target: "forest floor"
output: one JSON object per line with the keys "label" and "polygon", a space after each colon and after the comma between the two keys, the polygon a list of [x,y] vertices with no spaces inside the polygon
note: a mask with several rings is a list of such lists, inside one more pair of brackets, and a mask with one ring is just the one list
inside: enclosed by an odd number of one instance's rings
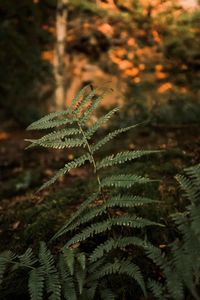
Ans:
{"label": "forest floor", "polygon": [[[25,150],[27,143],[24,139],[30,137],[32,133],[21,130],[14,131],[12,130],[7,132],[4,131],[0,132],[0,167],[1,171],[0,176],[0,250],[11,249],[15,249],[15,251],[22,251],[29,246],[37,246],[39,240],[43,239],[47,241],[76,209],[94,187],[94,181],[92,175],[92,171],[87,165],[85,169],[73,170],[69,174],[62,178],[52,187],[37,193],[38,188],[53,175],[55,171],[64,165],[67,160],[73,159],[73,152],[66,151],[51,151],[47,149],[35,149]],[[178,173],[182,172],[184,168],[196,164],[200,159],[200,129],[196,126],[186,126],[174,128],[168,127],[146,127],[137,130],[133,133],[128,135],[122,140],[115,141],[109,147],[108,152],[119,150],[134,149],[160,149],[165,150],[155,157],[137,161],[133,164],[129,164],[128,168],[132,169],[139,174],[147,175],[158,180],[158,186],[151,188],[148,192],[153,196],[162,201],[164,215],[167,215],[179,209],[183,208],[183,203],[177,202],[179,192],[174,176]],[[84,182],[89,182],[88,186]]]}

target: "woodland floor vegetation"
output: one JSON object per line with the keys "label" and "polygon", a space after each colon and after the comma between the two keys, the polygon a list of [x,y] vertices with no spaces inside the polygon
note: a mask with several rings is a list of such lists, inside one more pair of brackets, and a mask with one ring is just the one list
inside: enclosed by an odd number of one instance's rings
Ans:
{"label": "woodland floor vegetation", "polygon": [[[200,192],[200,57],[199,53],[200,35],[200,1],[164,0],[94,0],[8,0],[0,2],[0,209],[0,300],[41,300],[45,299],[58,300],[130,300],[200,300],[200,212],[199,208]],[[28,131],[24,128],[28,127],[40,130]],[[67,107],[67,112],[59,112]],[[57,113],[48,115],[52,110]]]}

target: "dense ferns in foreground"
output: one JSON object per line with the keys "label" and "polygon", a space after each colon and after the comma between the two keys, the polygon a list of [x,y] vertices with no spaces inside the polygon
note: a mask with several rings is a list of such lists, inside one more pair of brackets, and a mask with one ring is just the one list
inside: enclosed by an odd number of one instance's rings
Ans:
{"label": "dense ferns in foreground", "polygon": [[161,250],[153,247],[147,250],[147,254],[162,271],[165,280],[165,284],[151,280],[149,283],[149,287],[152,291],[156,299],[172,299],[177,300],[192,299],[185,297],[191,295],[193,299],[200,299],[200,165],[197,166],[186,169],[186,176],[178,175],[176,177],[189,202],[185,212],[176,214],[173,217],[175,223],[180,233],[180,238],[174,241],[170,246],[170,251],[169,255],[165,255]]}
{"label": "dense ferns in foreground", "polygon": [[[118,135],[135,127],[122,128],[108,133],[101,140],[94,139],[94,134],[117,112],[118,108],[113,109],[95,121],[93,121],[92,114],[106,92],[97,97],[97,89],[92,90],[86,97],[85,92],[88,87],[84,87],[72,102],[71,107],[61,112],[52,113],[31,124],[28,129],[35,130],[47,129],[54,130],[38,139],[28,141],[32,142],[29,147],[40,146],[58,149],[79,147],[79,155],[69,162],[52,177],[42,188],[47,187],[73,168],[77,168],[89,163],[93,168],[97,184],[96,191],[81,204],[79,208],[73,215],[55,235],[51,241],[55,243],[58,238],[66,242],[55,257],[43,242],[40,243],[39,253],[36,258],[29,248],[23,255],[18,256],[9,251],[2,254],[0,258],[0,280],[2,280],[4,272],[21,268],[27,270],[29,274],[28,288],[32,300],[38,300],[47,298],[55,300],[64,299],[70,300],[115,299],[138,299],[142,294],[147,298],[147,288],[145,283],[147,279],[144,268],[146,262],[150,263],[145,255],[149,256],[163,271],[163,278],[166,278],[166,287],[160,283],[152,280],[148,282],[148,288],[158,299],[165,299],[162,293],[168,290],[174,299],[184,299],[182,293],[179,297],[178,287],[169,284],[175,282],[173,269],[179,266],[182,255],[187,255],[185,248],[174,244],[172,250],[172,259],[164,258],[160,250],[153,246],[148,239],[145,228],[149,226],[159,226],[161,225],[137,215],[138,207],[157,203],[156,201],[134,193],[134,187],[138,185],[151,184],[150,178],[124,172],[122,167],[125,163],[158,151],[127,151],[109,155],[99,159],[101,148]],[[186,189],[190,199],[197,199],[199,192],[194,190],[198,183],[199,169],[194,172],[191,168],[192,182],[188,181],[183,177],[178,177],[182,184]],[[183,290],[182,285],[187,286],[197,298],[192,275],[187,283],[185,279],[177,281]],[[188,242],[188,248],[195,244],[189,244],[189,237],[182,242],[183,246]],[[195,285],[198,277],[198,272],[192,268],[192,274],[196,274]],[[194,216],[192,216],[192,225],[199,220]],[[194,235],[193,243],[198,243],[198,239]],[[111,168],[112,171],[109,176],[106,170]],[[185,261],[189,269],[190,260]],[[177,219],[180,229],[182,223]],[[116,168],[119,164],[121,168]],[[194,255],[194,251],[189,253]]]}

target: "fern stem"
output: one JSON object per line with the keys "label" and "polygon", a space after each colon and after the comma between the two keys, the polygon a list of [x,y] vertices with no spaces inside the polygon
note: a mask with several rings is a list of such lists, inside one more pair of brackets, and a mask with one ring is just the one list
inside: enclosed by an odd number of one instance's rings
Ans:
{"label": "fern stem", "polygon": [[94,172],[96,175],[97,180],[98,184],[99,191],[101,191],[101,183],[99,175],[98,175],[96,163],[94,158],[92,150],[86,136],[84,131],[81,125],[77,119],[77,121],[78,125],[85,141],[89,152],[91,156],[93,167],[94,168]]}

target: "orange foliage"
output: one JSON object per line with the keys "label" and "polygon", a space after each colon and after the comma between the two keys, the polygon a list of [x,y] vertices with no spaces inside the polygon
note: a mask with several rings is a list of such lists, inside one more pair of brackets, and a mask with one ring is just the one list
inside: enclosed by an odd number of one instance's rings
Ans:
{"label": "orange foliage", "polygon": [[146,67],[145,64],[139,64],[138,68],[142,71],[145,70]]}
{"label": "orange foliage", "polygon": [[163,65],[159,64],[155,65],[155,71],[158,72],[162,71],[163,69]]}
{"label": "orange foliage", "polygon": [[133,68],[125,70],[124,74],[127,76],[134,77],[139,74],[140,69],[139,71],[139,69],[135,67],[136,68]]}
{"label": "orange foliage", "polygon": [[164,93],[172,89],[173,87],[173,85],[169,82],[163,84],[158,88],[158,92],[160,93]]}
{"label": "orange foliage", "polygon": [[127,42],[128,46],[136,46],[137,44],[134,38],[129,38]]}
{"label": "orange foliage", "polygon": [[113,27],[107,23],[105,23],[100,25],[99,24],[98,29],[99,31],[104,34],[108,37],[111,38],[113,36],[114,32]]}
{"label": "orange foliage", "polygon": [[43,51],[41,54],[42,59],[47,61],[51,63],[52,65],[54,61],[54,55],[53,51]]}
{"label": "orange foliage", "polygon": [[135,83],[139,83],[141,80],[141,78],[137,76],[138,77],[133,78],[133,82]]}
{"label": "orange foliage", "polygon": [[120,70],[124,70],[128,69],[132,67],[132,63],[128,60],[121,60],[120,65],[119,63],[119,68]]}
{"label": "orange foliage", "polygon": [[164,79],[168,77],[169,75],[169,74],[162,72],[156,72],[155,75],[157,79]]}

